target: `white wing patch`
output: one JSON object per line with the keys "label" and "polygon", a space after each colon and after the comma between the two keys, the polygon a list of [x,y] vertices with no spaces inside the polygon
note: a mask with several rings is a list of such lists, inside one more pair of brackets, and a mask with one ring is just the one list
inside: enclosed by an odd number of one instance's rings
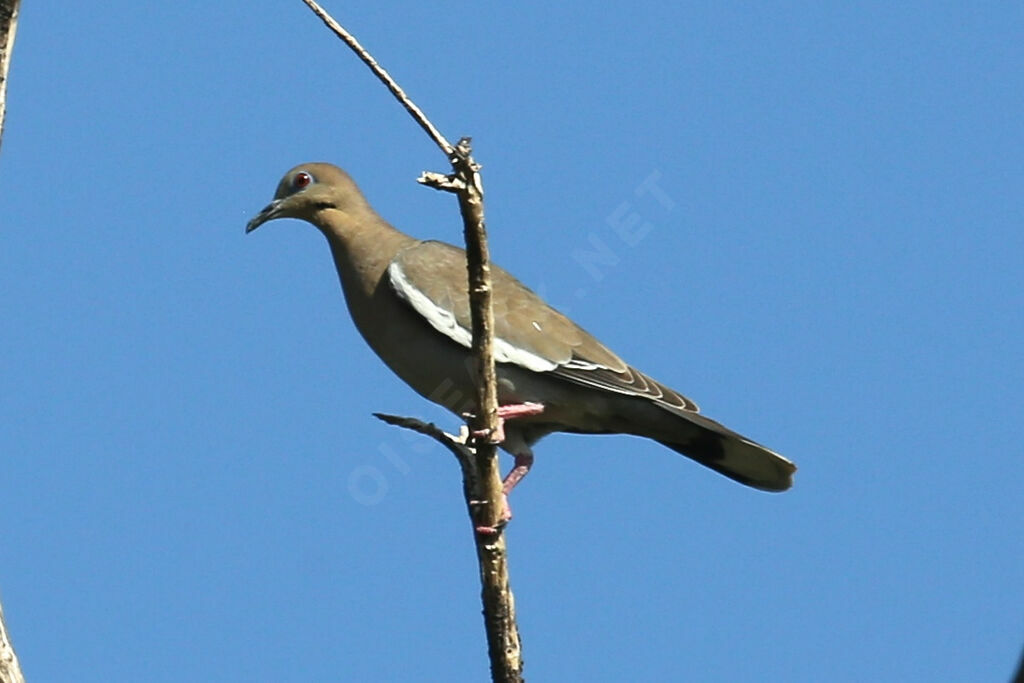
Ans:
{"label": "white wing patch", "polygon": [[[459,324],[453,313],[436,304],[408,280],[397,262],[392,262],[388,268],[389,279],[395,292],[426,320],[435,329],[466,348],[472,348],[472,332]],[[557,363],[522,348],[517,347],[502,339],[496,337],[494,341],[494,353],[496,362],[512,363],[536,372],[548,372],[558,367]]]}

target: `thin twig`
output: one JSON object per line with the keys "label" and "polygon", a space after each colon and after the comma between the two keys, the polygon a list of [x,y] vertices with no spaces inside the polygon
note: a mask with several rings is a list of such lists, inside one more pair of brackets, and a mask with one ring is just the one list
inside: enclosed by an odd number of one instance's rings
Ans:
{"label": "thin twig", "polygon": [[[456,447],[456,441],[433,426],[411,418],[378,415],[382,420],[424,433],[442,442],[457,455],[462,471],[466,504],[473,527],[481,579],[483,609],[493,681],[516,683],[522,681],[521,643],[516,622],[514,600],[509,583],[505,537],[500,527],[504,501],[495,444],[490,437],[498,432],[497,387],[493,353],[493,314],[491,302],[490,261],[485,229],[482,181],[479,174],[480,167],[472,157],[469,138],[462,138],[454,148],[360,43],[313,0],[302,1],[368,66],[445,154],[453,168],[453,174],[424,173],[418,182],[457,194],[467,248],[467,277],[471,308],[472,352],[476,360],[476,411],[471,421],[473,433],[488,435]],[[496,529],[496,533],[480,533],[477,529]]]}
{"label": "thin twig", "polygon": [[373,413],[374,416],[388,424],[412,430],[431,437],[449,449],[460,462],[464,459],[471,458],[474,454],[473,448],[468,445],[466,435],[455,435],[445,432],[433,423],[427,423],[416,418],[400,416],[383,413]]}
{"label": "thin twig", "polygon": [[2,144],[6,110],[6,95],[8,75],[17,26],[17,22],[20,0],[0,0],[0,144]]}
{"label": "thin twig", "polygon": [[345,42],[390,91],[423,129],[449,158],[455,149],[411,100],[397,83],[376,61],[357,39],[332,18],[315,0],[302,0],[343,42]]}

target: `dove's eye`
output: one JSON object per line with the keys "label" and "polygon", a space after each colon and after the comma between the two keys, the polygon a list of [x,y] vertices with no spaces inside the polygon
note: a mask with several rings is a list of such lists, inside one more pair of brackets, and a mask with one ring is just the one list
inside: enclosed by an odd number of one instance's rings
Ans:
{"label": "dove's eye", "polygon": [[308,173],[303,171],[296,174],[293,179],[292,184],[293,189],[297,191],[303,189],[308,186],[313,182],[313,177]]}

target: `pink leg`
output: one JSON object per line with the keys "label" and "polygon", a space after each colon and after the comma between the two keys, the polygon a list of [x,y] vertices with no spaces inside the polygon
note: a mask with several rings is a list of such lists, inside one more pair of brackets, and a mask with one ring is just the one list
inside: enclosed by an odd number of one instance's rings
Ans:
{"label": "pink leg", "polygon": [[534,461],[533,453],[529,450],[515,455],[514,466],[505,478],[503,484],[503,495],[508,496],[517,484],[524,478],[531,468]]}
{"label": "pink leg", "polygon": [[533,453],[528,449],[521,453],[515,454],[514,466],[504,480],[502,490],[502,509],[497,527],[480,526],[476,528],[478,533],[492,535],[498,533],[499,529],[505,526],[512,517],[511,510],[507,499],[513,489],[528,473],[534,461]]}

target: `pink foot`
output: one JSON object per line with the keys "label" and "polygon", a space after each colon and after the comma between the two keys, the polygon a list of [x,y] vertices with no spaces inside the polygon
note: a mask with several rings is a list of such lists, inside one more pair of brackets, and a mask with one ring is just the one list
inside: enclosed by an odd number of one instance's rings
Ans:
{"label": "pink foot", "polygon": [[512,517],[511,509],[508,503],[507,495],[502,493],[502,511],[499,517],[498,523],[494,526],[479,526],[475,527],[476,532],[481,535],[491,536],[496,535],[508,524]]}
{"label": "pink foot", "polygon": [[519,404],[506,404],[498,407],[498,425],[493,434],[489,434],[487,430],[470,430],[473,438],[480,439],[490,437],[491,443],[499,444],[505,440],[504,429],[504,421],[509,420],[539,415],[544,412],[544,405],[539,403],[526,402]]}
{"label": "pink foot", "polygon": [[527,402],[520,404],[509,404],[498,407],[498,414],[500,418],[507,419],[514,419],[518,418],[538,415],[544,413],[544,405],[540,403]]}

